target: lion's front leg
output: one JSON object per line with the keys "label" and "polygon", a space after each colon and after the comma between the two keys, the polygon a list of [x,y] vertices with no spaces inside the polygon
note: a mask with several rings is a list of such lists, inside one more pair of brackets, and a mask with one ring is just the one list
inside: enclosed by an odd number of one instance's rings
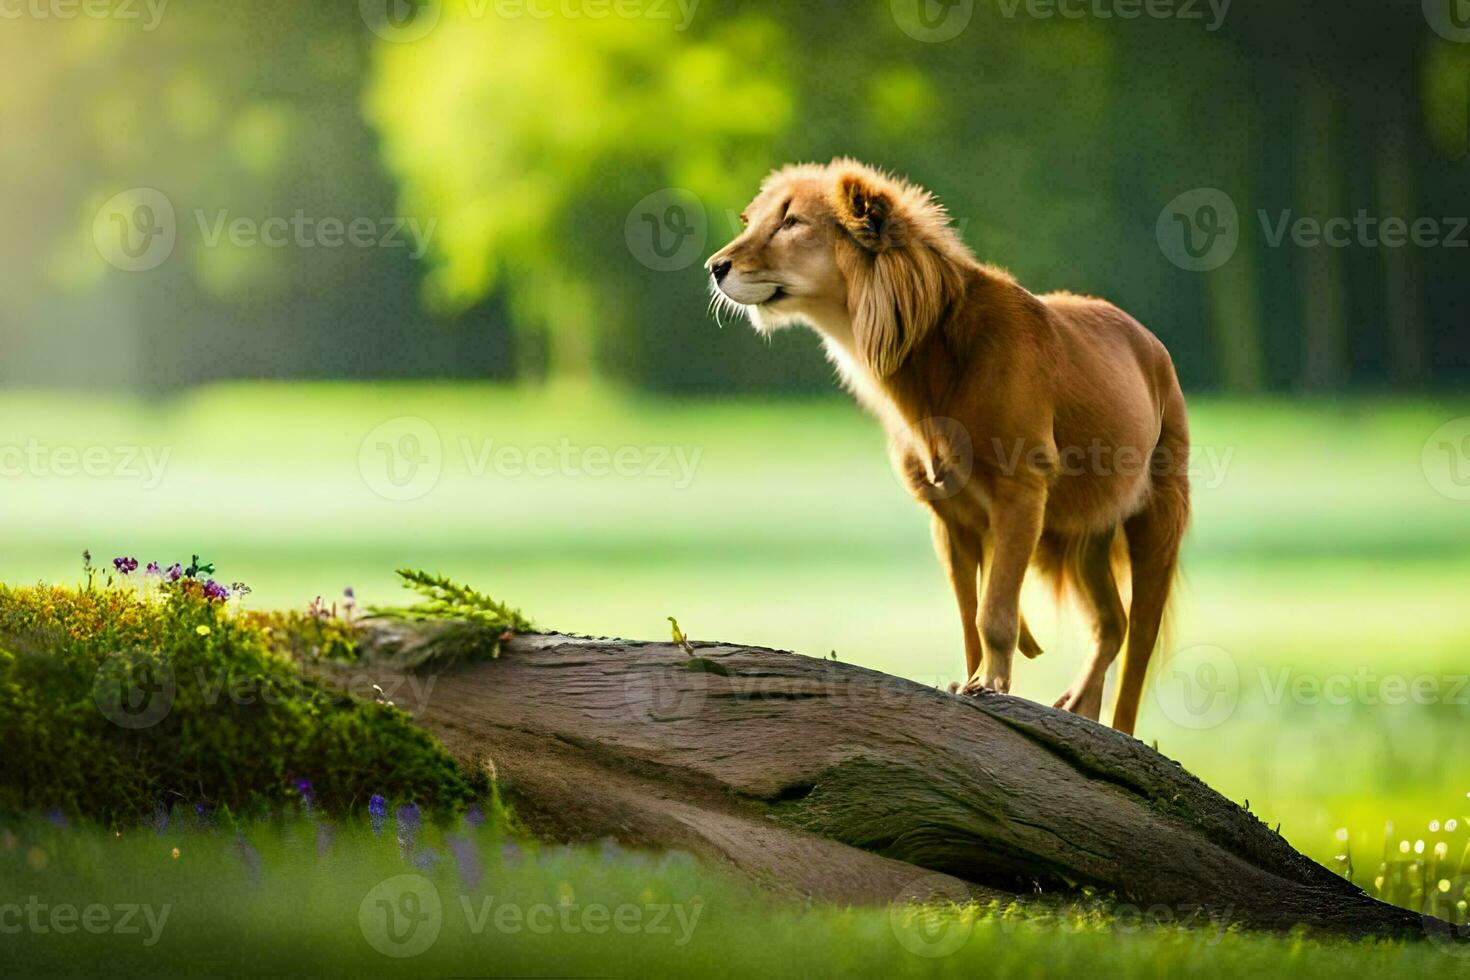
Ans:
{"label": "lion's front leg", "polygon": [[992,561],[985,582],[980,614],[980,633],[984,651],[984,661],[979,671],[972,675],[965,688],[966,694],[987,690],[1005,693],[1010,690],[1012,661],[1019,644],[1022,624],[1020,598],[1026,572],[1030,565],[1042,531],[1046,497],[1045,488],[1019,480],[1005,480],[997,486],[991,508],[991,526],[994,540]]}

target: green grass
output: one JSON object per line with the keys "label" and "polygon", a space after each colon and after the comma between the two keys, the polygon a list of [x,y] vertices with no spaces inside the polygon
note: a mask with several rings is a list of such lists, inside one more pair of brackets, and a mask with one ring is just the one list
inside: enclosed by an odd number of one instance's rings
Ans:
{"label": "green grass", "polygon": [[80,814],[114,827],[130,827],[177,802],[254,815],[305,795],[338,813],[368,806],[373,794],[455,813],[489,795],[485,775],[464,771],[439,743],[402,712],[373,700],[370,692],[339,677],[327,682],[315,674],[328,654],[355,654],[352,630],[344,621],[300,615],[235,615],[195,577],[168,582],[137,569],[130,577],[103,575],[83,589],[0,586],[0,742],[7,760],[0,772],[0,807]]}
{"label": "green grass", "polygon": [[[670,614],[696,639],[732,639],[843,659],[939,685],[959,679],[963,664],[954,610],[928,545],[927,520],[891,477],[878,427],[843,399],[673,402],[618,397],[606,392],[455,386],[322,386],[257,384],[213,387],[158,404],[36,391],[0,395],[0,452],[5,446],[146,447],[170,454],[158,485],[130,476],[50,476],[33,466],[5,477],[0,582],[75,581],[80,551],[172,560],[203,552],[255,586],[254,608],[296,606],[354,585],[363,604],[399,602],[395,567],[422,567],[464,581],[521,607],[543,627],[645,638],[667,636]],[[1196,515],[1171,637],[1160,653],[1138,733],[1281,830],[1297,846],[1326,863],[1344,849],[1335,834],[1346,827],[1360,882],[1372,879],[1386,837],[1460,849],[1470,817],[1470,698],[1465,583],[1470,580],[1470,504],[1438,494],[1420,462],[1427,438],[1446,420],[1470,414],[1470,403],[1202,401],[1191,406],[1197,454]],[[622,475],[477,471],[474,458],[489,439],[494,447],[676,447],[698,462],[686,484],[677,468],[651,473],[658,451],[633,457],[642,470]],[[401,415],[427,419],[441,439],[443,472],[432,492],[406,502],[383,498],[383,459],[366,435]],[[1028,614],[1048,653],[1017,668],[1016,693],[1050,703],[1078,669],[1088,640],[1080,613],[1028,592]],[[1179,711],[1179,680],[1199,679],[1201,648],[1219,648],[1234,674],[1212,728]],[[1295,689],[1366,673],[1369,693],[1337,703]],[[1373,695],[1423,677],[1437,685],[1434,695],[1386,705]]]}
{"label": "green grass", "polygon": [[[1222,920],[1185,929],[1167,908],[1135,909],[1095,901],[1052,912],[972,904],[916,908],[895,897],[888,906],[854,909],[778,904],[677,854],[651,857],[606,845],[581,850],[512,843],[494,826],[417,827],[403,842],[391,817],[377,836],[364,824],[288,818],[268,824],[224,826],[178,821],[121,835],[0,816],[0,926],[5,926],[4,959],[34,975],[92,973],[103,962],[110,977],[251,972],[257,975],[545,976],[868,975],[878,976],[1333,977],[1367,969],[1384,976],[1448,976],[1467,965],[1463,954],[1434,943],[1357,943],[1244,933]],[[51,916],[66,906],[58,922],[72,933],[53,932]],[[79,926],[89,906],[93,911],[93,932]],[[116,932],[126,913],[137,933]]]}

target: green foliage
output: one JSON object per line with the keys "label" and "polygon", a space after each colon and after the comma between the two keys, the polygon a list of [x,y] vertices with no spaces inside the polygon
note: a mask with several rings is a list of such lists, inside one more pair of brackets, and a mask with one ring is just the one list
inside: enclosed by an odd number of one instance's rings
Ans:
{"label": "green foliage", "polygon": [[510,632],[530,632],[533,628],[532,622],[519,611],[469,587],[420,570],[400,569],[397,573],[407,587],[423,596],[425,600],[414,606],[376,612],[416,621],[443,620],[464,621],[489,631]]}
{"label": "green foliage", "polygon": [[317,635],[293,633],[300,620],[236,613],[203,597],[198,584],[186,581],[148,593],[124,586],[83,591],[45,586],[15,589],[0,586],[0,758],[0,807],[55,808],[121,825],[176,806],[224,807],[236,812],[257,812],[306,796],[331,811],[363,807],[374,793],[439,809],[459,807],[484,795],[484,777],[465,774],[438,744],[400,711],[335,691],[310,673],[312,657],[351,649],[347,626],[317,626]]}
{"label": "green foliage", "polygon": [[[105,972],[108,977],[220,973],[220,964],[240,964],[257,975],[481,975],[488,971],[507,976],[799,976],[819,961],[822,975],[901,977],[1168,977],[1449,977],[1462,964],[1455,951],[1433,942],[1349,942],[1246,932],[1223,920],[1190,927],[1169,906],[1131,907],[1093,898],[1066,904],[944,901],[837,908],[820,903],[777,903],[742,882],[683,856],[631,852],[609,844],[596,848],[553,848],[508,838],[502,823],[405,826],[389,815],[377,836],[357,821],[195,827],[172,821],[166,829],[121,835],[0,816],[0,875],[11,896],[34,896],[43,916],[60,903],[145,904],[155,917],[135,916],[136,935],[24,928],[6,938],[5,954],[35,976]],[[411,932],[386,937],[370,928],[385,921],[374,900],[405,894],[381,889],[408,873],[433,885],[436,940],[417,957],[394,960],[383,955]]]}
{"label": "green foliage", "polygon": [[461,660],[487,656],[493,659],[499,655],[501,643],[515,633],[533,631],[534,625],[520,611],[462,584],[420,570],[400,569],[397,573],[405,587],[422,595],[422,601],[409,607],[372,607],[370,612],[373,617],[437,624],[439,628],[426,634],[414,647],[395,651],[395,663],[403,669],[418,669],[431,662],[440,667]]}
{"label": "green foliage", "polygon": [[[680,188],[711,204],[735,204],[773,164],[769,146],[791,120],[785,37],[772,18],[737,15],[707,29],[704,9],[692,25],[655,17],[510,17],[487,25],[471,3],[446,0],[436,29],[416,43],[379,45],[365,99],[366,115],[381,133],[386,164],[400,182],[403,212],[440,216],[439,232],[430,246],[424,292],[430,310],[461,313],[503,285],[523,339],[543,345],[552,372],[584,373],[643,329],[648,307],[626,288],[628,277],[641,271],[624,242],[624,221],[639,199],[665,188]],[[713,209],[708,216],[713,240],[729,230]],[[684,282],[694,287],[694,311],[703,311],[701,276]]]}

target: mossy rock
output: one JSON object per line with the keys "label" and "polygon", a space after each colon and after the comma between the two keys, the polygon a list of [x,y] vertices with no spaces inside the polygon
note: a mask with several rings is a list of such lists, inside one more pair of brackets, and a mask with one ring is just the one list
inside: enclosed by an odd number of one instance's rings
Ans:
{"label": "mossy rock", "polygon": [[78,589],[45,586],[0,590],[0,809],[53,809],[119,826],[179,807],[227,808],[234,813],[260,813],[305,803],[339,813],[366,807],[374,795],[439,811],[457,810],[488,795],[486,776],[465,771],[402,711],[327,687],[316,668],[323,660],[348,661],[355,655],[353,624],[324,616],[243,613],[206,597],[194,582]]}

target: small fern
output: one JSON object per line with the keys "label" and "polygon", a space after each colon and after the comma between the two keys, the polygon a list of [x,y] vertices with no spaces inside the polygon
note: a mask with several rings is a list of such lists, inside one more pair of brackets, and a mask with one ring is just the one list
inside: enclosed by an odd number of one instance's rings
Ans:
{"label": "small fern", "polygon": [[433,636],[415,659],[421,664],[430,661],[440,664],[476,656],[498,657],[501,643],[512,634],[534,631],[534,624],[522,612],[491,597],[445,577],[414,569],[398,569],[397,573],[405,587],[423,597],[417,604],[404,607],[375,607],[368,610],[372,617],[424,623],[442,623],[444,628]]}
{"label": "small fern", "polygon": [[527,632],[533,629],[532,622],[519,611],[469,587],[448,579],[419,570],[399,569],[397,573],[407,588],[425,597],[416,605],[393,611],[398,617],[414,621],[455,620],[473,623],[485,628],[513,632]]}

